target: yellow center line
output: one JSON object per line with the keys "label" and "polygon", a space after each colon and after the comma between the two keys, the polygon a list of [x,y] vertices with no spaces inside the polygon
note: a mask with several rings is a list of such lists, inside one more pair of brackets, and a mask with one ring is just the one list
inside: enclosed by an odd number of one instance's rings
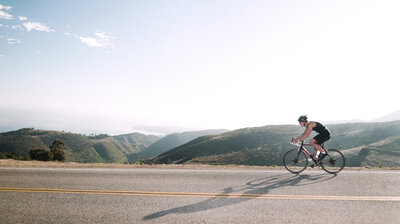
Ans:
{"label": "yellow center line", "polygon": [[340,196],[318,195],[285,195],[263,194],[241,194],[219,193],[200,193],[178,192],[162,192],[140,191],[127,191],[105,190],[91,190],[69,189],[59,189],[37,188],[16,188],[0,187],[0,192],[19,192],[42,193],[76,194],[106,195],[114,195],[137,196],[156,196],[179,197],[195,197],[218,198],[229,198],[252,199],[296,200],[323,200],[346,201],[400,201],[400,197],[396,196]]}

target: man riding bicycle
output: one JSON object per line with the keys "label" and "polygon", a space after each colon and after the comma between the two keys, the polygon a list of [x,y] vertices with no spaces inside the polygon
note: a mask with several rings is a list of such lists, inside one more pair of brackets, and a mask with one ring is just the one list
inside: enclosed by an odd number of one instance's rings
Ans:
{"label": "man riding bicycle", "polygon": [[[308,117],[304,115],[299,117],[298,121],[301,126],[306,128],[303,134],[302,134],[298,137],[297,138],[292,140],[292,143],[296,144],[295,143],[308,137],[312,131],[316,131],[318,134],[311,139],[310,143],[313,147],[314,148],[314,152],[315,160],[319,162],[320,161],[327,155],[325,151],[321,146],[322,144],[330,139],[330,133],[328,129],[325,126],[318,122],[312,121],[308,122]],[[320,155],[317,154],[318,150],[320,153]]]}

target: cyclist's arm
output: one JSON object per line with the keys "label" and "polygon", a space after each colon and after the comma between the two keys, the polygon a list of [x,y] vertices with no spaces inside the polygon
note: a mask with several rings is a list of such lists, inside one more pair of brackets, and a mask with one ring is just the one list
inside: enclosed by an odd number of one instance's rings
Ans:
{"label": "cyclist's arm", "polygon": [[304,139],[308,137],[312,131],[312,130],[315,126],[316,124],[315,122],[311,122],[307,127],[303,134],[302,134],[293,141],[296,142],[297,142]]}

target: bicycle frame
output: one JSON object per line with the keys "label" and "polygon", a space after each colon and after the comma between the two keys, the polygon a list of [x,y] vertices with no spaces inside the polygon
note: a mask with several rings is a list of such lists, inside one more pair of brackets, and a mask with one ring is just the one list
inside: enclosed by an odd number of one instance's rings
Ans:
{"label": "bicycle frame", "polygon": [[[301,141],[301,142],[300,146],[299,144],[292,144],[295,145],[299,146],[298,152],[300,153],[300,151],[304,151],[307,156],[312,159],[312,160],[315,164],[319,164],[317,162],[313,157],[304,146],[311,146],[311,144],[307,144],[303,142],[305,141]],[[327,150],[325,150],[325,149],[322,145],[321,147],[326,151],[327,154]]]}

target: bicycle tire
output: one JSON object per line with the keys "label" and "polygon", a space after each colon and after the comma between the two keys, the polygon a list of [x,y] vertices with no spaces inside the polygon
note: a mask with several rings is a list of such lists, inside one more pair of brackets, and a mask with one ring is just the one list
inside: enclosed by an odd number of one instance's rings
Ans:
{"label": "bicycle tire", "polygon": [[298,152],[300,151],[297,149],[292,149],[285,153],[284,157],[283,158],[283,163],[285,167],[288,171],[292,173],[297,174],[303,171],[307,168],[308,162],[308,156],[302,151]]}
{"label": "bicycle tire", "polygon": [[321,168],[327,172],[333,174],[335,174],[339,172],[344,168],[345,164],[345,158],[343,154],[338,150],[334,149],[328,149],[328,154],[321,162]]}

